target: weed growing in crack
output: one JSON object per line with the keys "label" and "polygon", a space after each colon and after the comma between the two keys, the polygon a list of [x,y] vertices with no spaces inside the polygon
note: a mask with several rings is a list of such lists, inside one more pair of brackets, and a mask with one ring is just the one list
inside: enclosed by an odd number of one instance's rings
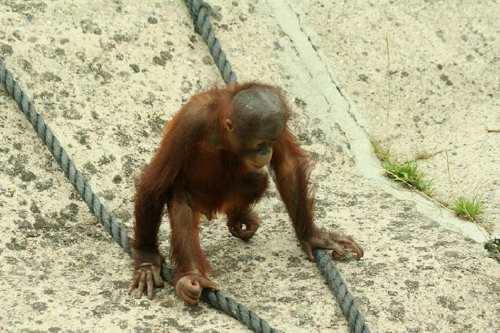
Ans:
{"label": "weed growing in crack", "polygon": [[425,178],[425,174],[418,169],[418,164],[414,161],[409,161],[402,163],[391,153],[390,149],[383,145],[380,140],[370,137],[370,141],[374,149],[375,154],[382,163],[382,165],[385,170],[385,176],[402,183],[410,188],[418,190],[430,197],[433,195],[434,191],[431,181]]}
{"label": "weed growing in crack", "polygon": [[474,221],[477,221],[478,216],[484,214],[482,198],[481,198],[476,195],[469,199],[462,197],[455,199],[452,208],[453,212],[454,210],[458,216]]}
{"label": "weed growing in crack", "polygon": [[434,194],[434,190],[432,187],[432,182],[425,179],[425,174],[418,169],[418,165],[413,161],[408,161],[404,163],[400,163],[399,161],[389,159],[382,163],[385,170],[385,174],[387,177],[403,183],[409,187],[421,191],[430,197]]}
{"label": "weed growing in crack", "polygon": [[[444,208],[447,208],[453,211],[460,217],[476,222],[491,233],[491,226],[481,223],[477,217],[485,213],[483,209],[483,202],[480,196],[476,195],[469,199],[463,196],[458,197],[451,204],[450,202],[434,198],[434,189],[431,181],[427,179],[424,173],[419,170],[416,161],[412,161],[400,162],[390,150],[381,141],[370,136],[370,141],[374,149],[375,154],[382,163],[385,176],[403,184],[407,187],[421,192]],[[416,160],[429,159],[432,155],[424,153],[417,153]],[[446,150],[446,157],[449,182],[453,192],[448,155]]]}

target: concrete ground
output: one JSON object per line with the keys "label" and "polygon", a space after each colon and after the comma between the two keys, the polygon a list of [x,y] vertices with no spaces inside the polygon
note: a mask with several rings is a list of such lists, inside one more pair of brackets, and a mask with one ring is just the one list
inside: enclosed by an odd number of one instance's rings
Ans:
{"label": "concrete ground", "polygon": [[403,161],[418,159],[419,155],[426,157],[417,164],[433,183],[436,199],[450,202],[459,197],[471,198],[476,195],[484,201],[484,215],[479,218],[487,227],[494,229],[497,239],[500,234],[500,123],[499,47],[498,43],[500,4],[490,1],[406,1],[402,2],[380,1],[369,3],[362,1],[314,1],[302,0],[289,6],[296,13],[313,45],[324,54],[324,60],[330,64],[366,121],[365,130],[378,139]]}
{"label": "concrete ground", "polygon": [[[499,235],[499,134],[493,131],[500,129],[498,47],[499,5],[490,1],[459,2],[416,1],[394,2],[275,0],[216,1],[210,2],[219,13],[213,21],[219,39],[241,81],[258,79],[282,87],[296,114],[290,127],[316,160],[312,181],[317,188],[316,220],[319,225],[354,235],[366,250],[362,261],[344,260],[336,263],[373,332],[497,332],[500,328],[500,266],[483,247],[486,240]],[[163,126],[191,95],[222,81],[203,41],[194,31],[183,1],[0,1],[0,54],[104,203],[130,230],[135,177],[154,154],[160,139]],[[157,291],[153,301],[136,299],[125,291],[131,276],[132,263],[96,222],[10,97],[0,88],[0,292],[0,331],[10,331],[247,332],[239,322],[203,304],[194,308],[182,304],[170,286]],[[228,235],[223,218],[203,222],[202,245],[215,270],[213,278],[229,295],[258,313],[274,327],[283,332],[347,332],[347,324],[315,264],[308,261],[298,245],[274,185],[256,209],[265,223],[248,245]],[[497,232],[491,236],[471,222],[461,220],[431,202],[384,179],[368,139],[368,133],[384,140],[403,159],[425,151],[433,156],[418,164],[434,181],[438,198],[447,199],[460,194],[483,196],[486,213],[482,220]],[[168,253],[169,223],[164,223],[161,234],[163,252]],[[388,76],[387,50],[391,56]]]}

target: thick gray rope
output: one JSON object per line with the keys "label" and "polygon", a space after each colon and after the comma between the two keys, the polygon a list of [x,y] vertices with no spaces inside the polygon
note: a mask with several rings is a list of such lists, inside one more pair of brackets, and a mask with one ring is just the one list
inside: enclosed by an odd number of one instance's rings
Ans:
{"label": "thick gray rope", "polygon": [[336,268],[330,254],[324,250],[315,249],[313,253],[315,257],[318,267],[325,277],[330,287],[334,292],[337,302],[341,308],[344,315],[348,321],[349,329],[350,332],[358,333],[367,333],[371,330],[366,326],[364,318],[360,312],[358,307],[347,287],[339,272]]}
{"label": "thick gray rope", "polygon": [[[93,193],[90,186],[60,143],[28,97],[26,93],[21,89],[18,83],[14,80],[12,72],[6,69],[4,61],[0,57],[0,84],[4,85],[8,94],[16,101],[19,107],[30,122],[71,183],[92,212],[105,229],[122,248],[131,256],[133,251],[129,244],[127,234],[125,229],[100,201],[97,195]],[[269,333],[277,331],[269,326],[265,320],[260,319],[258,315],[248,309],[231,298],[224,295],[220,292],[204,289],[201,299],[214,307],[241,321],[255,332]],[[166,264],[162,264],[161,275],[164,280],[168,282],[172,279],[170,271]]]}
{"label": "thick gray rope", "polygon": [[[366,333],[371,332],[365,323],[364,316],[360,313],[359,309],[352,295],[349,291],[339,272],[336,268],[331,257],[327,251],[316,249],[314,253],[318,267],[326,278],[331,288],[342,311],[348,322],[350,332],[359,333]],[[202,0],[185,0],[187,6],[195,24],[195,31],[200,34],[205,42],[206,42],[224,80],[228,83],[227,79],[228,75],[227,69],[231,70],[231,66],[224,53],[221,49],[221,45],[215,37],[215,34],[207,16],[207,8],[212,8]],[[274,171],[268,166],[270,173],[276,183],[276,177]],[[236,75],[231,71],[234,78],[231,75],[231,82],[237,83]],[[219,59],[218,55],[223,55]]]}
{"label": "thick gray rope", "polygon": [[37,112],[35,107],[26,94],[14,79],[12,73],[6,69],[4,61],[0,57],[0,81],[5,87],[7,92],[17,103],[19,107],[28,119],[59,165],[87,205],[90,210],[113,238],[127,253],[131,254],[132,250],[128,244],[128,239],[126,231],[117,221],[115,217],[109,212],[92,191],[90,186],[69,156],[58,140],[54,135],[51,129],[45,122],[42,116]]}
{"label": "thick gray rope", "polygon": [[195,31],[200,34],[209,47],[210,52],[214,61],[218,68],[226,84],[235,83],[237,82],[236,74],[233,72],[230,64],[221,48],[221,44],[217,38],[207,15],[207,11],[213,12],[211,6],[200,0],[186,0],[186,3],[193,20],[195,27]]}

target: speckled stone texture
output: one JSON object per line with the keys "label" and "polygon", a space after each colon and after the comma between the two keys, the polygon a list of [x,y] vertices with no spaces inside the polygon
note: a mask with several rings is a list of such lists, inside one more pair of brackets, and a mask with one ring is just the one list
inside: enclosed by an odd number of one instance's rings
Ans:
{"label": "speckled stone texture", "polygon": [[[393,97],[387,132],[396,152],[410,156],[420,147],[436,155],[421,166],[436,174],[436,186],[448,195],[447,175],[442,171],[443,151],[448,148],[456,189],[470,181],[484,191],[488,223],[498,223],[498,134],[485,132],[498,127],[498,48],[494,48],[498,25],[498,6],[493,2],[474,2],[448,8],[447,2],[408,1],[400,3],[335,1],[219,0],[210,2],[218,13],[211,21],[240,81],[257,79],[282,87],[296,114],[291,123],[292,130],[315,159],[316,217],[319,225],[353,234],[365,248],[366,256],[358,263],[351,258],[336,263],[373,332],[496,332],[499,327],[500,266],[482,247],[465,234],[449,230],[418,209],[410,194],[405,200],[359,173],[353,138],[365,143],[366,135],[357,137],[340,119],[355,119],[358,126],[375,135],[385,135],[387,88],[385,35],[390,41]],[[163,126],[192,94],[223,83],[203,41],[195,32],[183,1],[0,1],[0,54],[109,210],[131,230],[135,178],[154,153],[160,141]],[[193,308],[183,304],[170,286],[157,290],[153,301],[136,299],[126,292],[133,264],[93,218],[4,88],[0,88],[0,331],[79,332],[247,332],[247,328],[234,319],[203,304]],[[264,223],[248,245],[229,235],[223,217],[202,223],[202,246],[215,271],[212,277],[226,293],[256,312],[282,332],[347,332],[347,324],[315,264],[308,261],[298,244],[274,185],[256,208]],[[296,18],[288,22],[305,42],[299,46],[277,16],[287,14]],[[166,216],[160,235],[162,252],[168,253],[169,226]],[[322,56],[317,59],[303,58],[302,48],[307,46]],[[318,60],[329,70],[311,72],[306,64]],[[329,90],[326,98],[319,81],[342,87]]]}
{"label": "speckled stone texture", "polygon": [[402,161],[428,157],[418,162],[419,167],[433,183],[436,199],[450,202],[459,197],[471,198],[476,195],[484,201],[484,215],[479,219],[493,229],[496,237],[500,237],[500,114],[499,56],[500,6],[497,1],[333,1],[298,0],[289,3],[299,17],[316,48],[323,52],[367,122],[366,130],[394,152]]}

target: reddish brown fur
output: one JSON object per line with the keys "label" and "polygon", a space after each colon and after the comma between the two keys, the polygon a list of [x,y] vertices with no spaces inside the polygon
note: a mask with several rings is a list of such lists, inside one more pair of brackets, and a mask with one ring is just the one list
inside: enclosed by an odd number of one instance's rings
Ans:
{"label": "reddish brown fur", "polygon": [[314,224],[313,225],[314,214],[314,200],[309,191],[310,165],[306,152],[301,149],[295,138],[286,127],[281,137],[274,145],[274,154],[271,165],[276,174],[277,187],[281,197],[293,222],[295,232],[299,239],[310,239]]}
{"label": "reddish brown fur", "polygon": [[[244,84],[212,89],[194,96],[174,117],[165,128],[165,133],[159,149],[149,165],[144,169],[138,185],[135,201],[135,239],[133,243],[136,268],[145,263],[157,264],[162,258],[159,253],[157,236],[165,203],[167,203],[171,226],[170,256],[175,268],[173,285],[183,276],[192,275],[205,277],[211,268],[201,249],[198,233],[201,213],[210,218],[219,211],[247,219],[256,231],[260,220],[251,211],[251,206],[261,198],[268,185],[267,175],[260,172],[250,172],[236,152],[233,141],[229,140],[224,121],[232,118],[231,101],[238,92],[254,87],[264,87],[278,95],[285,109],[285,125],[283,131],[273,146],[274,153],[270,162],[277,176],[277,186],[292,221],[297,236],[305,250],[309,244],[321,244],[327,237],[313,225],[314,202],[308,190],[309,176],[309,164],[305,154],[286,125],[286,121],[290,116],[290,110],[284,98],[277,88],[252,82]],[[232,219],[228,227],[238,222]],[[131,289],[138,281],[134,277]],[[251,238],[252,234],[244,236],[244,240]]]}
{"label": "reddish brown fur", "polygon": [[[132,245],[139,252],[159,253],[157,236],[164,204],[171,201],[173,193],[187,187],[203,206],[199,210],[208,215],[217,213],[227,200],[231,200],[232,209],[243,209],[259,200],[267,185],[267,179],[247,175],[237,156],[229,150],[209,149],[217,139],[222,138],[223,147],[229,146],[224,133],[223,120],[231,116],[230,104],[234,96],[240,91],[256,85],[256,82],[222,88],[215,88],[195,96],[178,112],[165,128],[165,134],[159,149],[149,165],[145,167],[140,179],[135,200],[135,240]],[[197,268],[203,275],[210,267],[199,247],[198,234],[199,212],[193,211],[194,218],[182,228],[177,225],[175,217],[170,210],[172,229],[184,231],[189,228],[189,232],[182,232],[186,244],[198,244],[187,250],[175,242],[171,243],[171,257],[179,274],[186,273],[193,261],[198,263]],[[271,90],[281,95],[275,87],[258,84]],[[176,240],[179,231],[172,230],[172,241]],[[186,198],[180,210],[189,209]],[[136,266],[145,261],[136,261]],[[172,207],[179,204],[172,202]]]}

